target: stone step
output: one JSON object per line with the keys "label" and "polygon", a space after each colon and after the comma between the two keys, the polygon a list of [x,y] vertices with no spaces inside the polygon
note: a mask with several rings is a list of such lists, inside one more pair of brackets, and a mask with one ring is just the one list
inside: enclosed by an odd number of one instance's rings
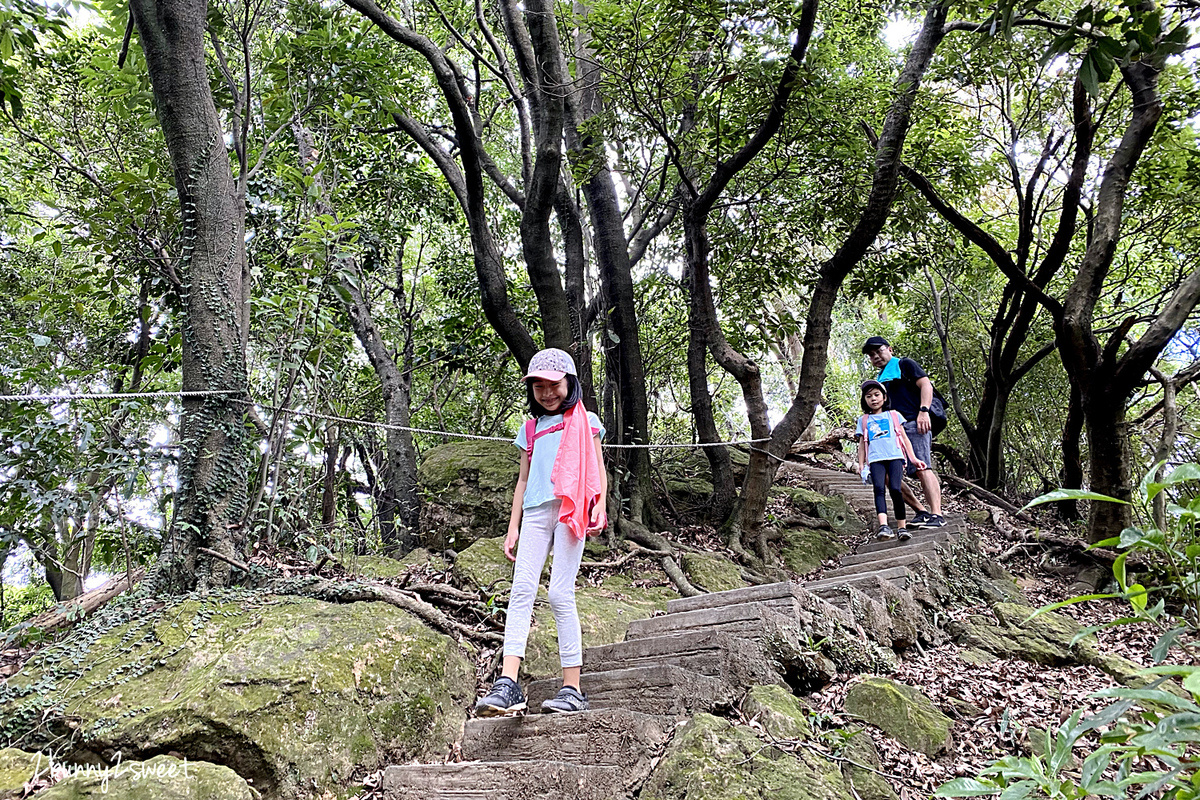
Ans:
{"label": "stone step", "polygon": [[[673,665],[659,664],[582,675],[582,687],[593,709],[622,708],[642,714],[676,716],[727,708],[738,702],[743,691],[724,678],[705,675]],[[536,681],[527,686],[528,707],[536,712],[543,701],[555,695],[561,686],[561,679],[556,678]]]}
{"label": "stone step", "polygon": [[586,648],[584,655],[584,675],[636,667],[670,664],[705,675],[722,678],[737,685],[772,684],[781,682],[773,661],[766,657],[756,635],[745,638],[719,630],[698,629],[659,636],[633,639],[613,644]]}
{"label": "stone step", "polygon": [[380,787],[383,800],[550,800],[611,800],[630,796],[623,789],[623,775],[618,767],[585,766],[557,761],[542,761],[533,766],[527,762],[466,762],[454,764],[419,764],[387,767],[384,771]]}
{"label": "stone step", "polygon": [[935,554],[937,547],[942,543],[932,539],[920,541],[897,542],[902,546],[893,548],[857,553],[851,555],[843,556],[839,561],[839,567],[847,567],[861,564],[879,562],[904,554],[917,552]]}
{"label": "stone step", "polygon": [[691,597],[687,597],[668,601],[667,606],[668,613],[679,613],[734,604],[760,602],[787,598],[791,598],[797,585],[790,581],[754,586],[719,592],[706,593]]}
{"label": "stone step", "polygon": [[854,576],[899,567],[913,567],[923,560],[939,564],[937,554],[927,550],[910,551],[860,563],[841,567],[823,573],[823,579]]}
{"label": "stone step", "polygon": [[873,541],[862,545],[857,548],[856,555],[860,555],[895,550],[902,550],[931,543],[948,544],[954,540],[956,533],[945,528],[938,529],[925,529],[913,531],[912,538],[906,542],[902,542],[897,539],[882,541]]}
{"label": "stone step", "polygon": [[641,714],[622,707],[569,714],[540,714],[484,719],[468,719],[462,742],[463,757],[470,761],[562,761],[583,766],[606,766],[620,768],[624,786],[631,786],[645,779],[674,728],[674,718]]}
{"label": "stone step", "polygon": [[864,587],[876,580],[886,580],[901,588],[905,588],[912,574],[906,566],[899,566],[891,568],[842,577],[824,578],[820,580],[807,583],[803,587],[808,591],[823,596],[819,590],[828,587],[835,587],[841,585],[850,585],[859,589],[869,596],[876,597]]}

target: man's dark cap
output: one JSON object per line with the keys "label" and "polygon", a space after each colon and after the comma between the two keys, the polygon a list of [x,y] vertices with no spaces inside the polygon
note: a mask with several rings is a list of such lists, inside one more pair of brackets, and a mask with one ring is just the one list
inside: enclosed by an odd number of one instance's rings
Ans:
{"label": "man's dark cap", "polygon": [[872,336],[866,340],[862,348],[862,353],[867,354],[880,347],[886,346],[890,346],[887,340],[879,336]]}

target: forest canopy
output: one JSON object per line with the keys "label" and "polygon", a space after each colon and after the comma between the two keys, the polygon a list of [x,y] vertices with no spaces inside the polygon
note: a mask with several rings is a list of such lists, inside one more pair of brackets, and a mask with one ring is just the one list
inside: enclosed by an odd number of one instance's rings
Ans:
{"label": "forest canopy", "polygon": [[[1013,498],[1064,486],[1124,498],[1152,465],[1197,460],[1192,392],[1199,392],[1200,115],[1195,4],[1030,2],[901,4],[688,2],[494,3],[265,0],[173,0],[58,4],[0,0],[0,561],[28,552],[59,600],[79,595],[89,573],[155,564],[155,586],[164,593],[225,585],[253,546],[292,547],[313,558],[348,548],[403,553],[426,543],[416,468],[424,454],[460,434],[509,439],[527,413],[520,375],[536,349],[561,346],[577,360],[586,404],[603,418],[609,445],[707,444],[702,450],[611,448],[610,534],[655,546],[657,532],[676,522],[656,497],[662,464],[690,457],[714,488],[697,515],[718,530],[748,567],[768,573],[777,560],[766,535],[766,497],[779,464],[798,443],[824,441],[858,421],[859,382],[876,374],[861,354],[862,340],[876,334],[924,366],[949,406],[950,426],[936,440],[937,470]],[[1127,506],[1059,504],[1097,541],[1129,525]]]}

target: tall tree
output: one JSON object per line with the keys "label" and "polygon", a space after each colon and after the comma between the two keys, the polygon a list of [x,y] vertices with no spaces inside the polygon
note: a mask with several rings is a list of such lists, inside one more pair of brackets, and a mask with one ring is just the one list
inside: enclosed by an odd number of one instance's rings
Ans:
{"label": "tall tree", "polygon": [[245,414],[249,279],[244,242],[245,209],[244,186],[235,181],[206,66],[205,32],[208,8],[206,0],[133,0],[130,6],[151,79],[156,106],[171,159],[183,220],[183,251],[178,270],[186,296],[182,329],[182,372],[184,392],[216,393],[184,398],[181,422],[178,500],[159,564],[155,585],[165,592],[227,586],[232,580],[230,565],[200,552],[203,547],[233,558],[242,558],[246,540],[240,525],[246,505],[248,458]]}

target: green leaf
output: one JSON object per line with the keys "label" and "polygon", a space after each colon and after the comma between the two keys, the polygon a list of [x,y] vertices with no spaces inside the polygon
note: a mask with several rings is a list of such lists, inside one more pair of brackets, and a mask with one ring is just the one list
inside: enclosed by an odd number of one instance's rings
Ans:
{"label": "green leaf", "polygon": [[1145,611],[1147,605],[1148,593],[1145,587],[1140,584],[1132,584],[1128,590],[1128,599],[1131,605],[1139,612]]}
{"label": "green leaf", "polygon": [[937,797],[971,797],[1000,795],[1001,789],[993,783],[985,782],[972,778],[962,777],[950,781],[938,787],[933,794]]}
{"label": "green leaf", "polygon": [[1183,684],[1183,688],[1190,692],[1195,696],[1200,697],[1200,672],[1193,672],[1184,679]]}
{"label": "green leaf", "polygon": [[1127,586],[1126,579],[1126,571],[1125,564],[1129,553],[1127,551],[1121,553],[1114,561],[1112,569],[1113,574],[1121,589],[1125,590]]}
{"label": "green leaf", "polygon": [[1021,511],[1027,510],[1035,506],[1066,500],[1083,500],[1106,501],[1129,505],[1128,501],[1122,500],[1105,495],[1085,490],[1071,489],[1057,489],[1036,498],[1023,507]]}

